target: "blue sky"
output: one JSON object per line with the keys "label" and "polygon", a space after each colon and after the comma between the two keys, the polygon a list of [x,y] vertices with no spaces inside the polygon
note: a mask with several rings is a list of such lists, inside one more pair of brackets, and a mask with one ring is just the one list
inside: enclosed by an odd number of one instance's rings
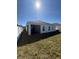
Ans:
{"label": "blue sky", "polygon": [[61,21],[61,0],[40,0],[40,8],[41,9],[37,10],[36,7],[35,3],[36,5],[36,0],[17,0],[17,23],[24,26],[26,25],[27,21],[30,21],[35,20],[33,21],[38,20],[44,21],[50,23],[60,23]]}

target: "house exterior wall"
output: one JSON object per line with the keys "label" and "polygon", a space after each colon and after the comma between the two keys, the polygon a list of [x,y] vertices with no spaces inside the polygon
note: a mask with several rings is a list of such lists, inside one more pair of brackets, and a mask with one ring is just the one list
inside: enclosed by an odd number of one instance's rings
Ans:
{"label": "house exterior wall", "polygon": [[61,33],[61,25],[57,25],[53,26],[54,30],[59,30]]}
{"label": "house exterior wall", "polygon": [[[52,25],[48,25],[49,24],[45,25],[47,24],[43,25],[40,25],[40,33],[44,33],[51,32],[55,31],[55,30]],[[31,24],[29,24],[27,28],[28,28],[27,32],[28,30],[28,35],[31,35]],[[46,30],[43,30],[43,26],[44,28]],[[49,31],[49,26],[50,26],[50,30]]]}
{"label": "house exterior wall", "polygon": [[56,26],[56,30],[59,30],[61,33],[61,26]]}
{"label": "house exterior wall", "polygon": [[[52,25],[45,25],[41,25],[41,30],[40,31],[41,33],[45,33],[54,31],[56,30],[54,30]],[[45,30],[43,32],[43,26],[45,27]],[[49,29],[50,26],[50,31]]]}
{"label": "house exterior wall", "polygon": [[[27,22],[28,27],[27,28],[28,30],[27,31],[30,36],[31,34],[31,25],[40,25],[40,33],[44,33],[56,31],[58,28],[59,30],[59,26],[57,25],[52,24],[40,21],[29,21],[31,22]],[[44,31],[43,29],[44,26]],[[49,29],[50,26],[50,31]]]}
{"label": "house exterior wall", "polygon": [[31,24],[29,24],[27,28],[28,35],[31,35]]}

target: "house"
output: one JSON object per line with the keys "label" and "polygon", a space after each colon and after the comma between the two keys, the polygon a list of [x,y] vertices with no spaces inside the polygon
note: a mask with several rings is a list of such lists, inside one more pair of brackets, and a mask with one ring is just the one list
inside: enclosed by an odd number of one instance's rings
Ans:
{"label": "house", "polygon": [[[25,29],[28,35],[39,34],[51,32],[58,30],[61,32],[61,25],[57,23],[54,23],[52,24],[41,21],[28,21]],[[21,25],[17,25],[17,30],[18,30],[17,34],[17,38],[20,36],[24,29],[25,28]]]}
{"label": "house", "polygon": [[27,22],[27,29],[28,35],[38,34],[50,32],[56,31],[55,26],[52,24],[40,21],[31,21]]}
{"label": "house", "polygon": [[20,25],[17,25],[17,31],[18,29],[17,33],[17,37],[18,39],[20,35],[24,29],[24,27]]}

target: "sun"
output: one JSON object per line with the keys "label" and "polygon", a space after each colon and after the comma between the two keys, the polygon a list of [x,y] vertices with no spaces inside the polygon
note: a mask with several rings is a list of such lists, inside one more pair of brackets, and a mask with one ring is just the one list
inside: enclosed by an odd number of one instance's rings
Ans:
{"label": "sun", "polygon": [[40,9],[40,0],[36,0],[36,4],[35,2],[36,6],[36,9]]}

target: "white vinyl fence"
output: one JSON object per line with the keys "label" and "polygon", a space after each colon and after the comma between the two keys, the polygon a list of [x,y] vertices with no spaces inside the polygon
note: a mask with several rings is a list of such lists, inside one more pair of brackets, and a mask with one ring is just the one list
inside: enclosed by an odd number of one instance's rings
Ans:
{"label": "white vinyl fence", "polygon": [[17,26],[17,39],[21,33],[22,32],[24,28],[20,26]]}

